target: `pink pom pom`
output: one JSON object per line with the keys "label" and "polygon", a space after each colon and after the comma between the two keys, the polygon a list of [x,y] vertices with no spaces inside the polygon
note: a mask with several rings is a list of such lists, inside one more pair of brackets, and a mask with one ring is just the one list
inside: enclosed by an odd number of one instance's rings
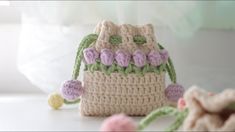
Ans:
{"label": "pink pom pom", "polygon": [[114,115],[106,119],[103,123],[101,127],[101,131],[104,132],[125,132],[123,131],[128,132],[126,131],[130,132],[134,132],[138,130],[137,129],[136,126],[133,120],[129,117],[123,114],[116,114],[118,115]]}
{"label": "pink pom pom", "polygon": [[184,109],[186,105],[186,103],[184,99],[183,98],[179,98],[177,106],[180,111],[184,110]]}

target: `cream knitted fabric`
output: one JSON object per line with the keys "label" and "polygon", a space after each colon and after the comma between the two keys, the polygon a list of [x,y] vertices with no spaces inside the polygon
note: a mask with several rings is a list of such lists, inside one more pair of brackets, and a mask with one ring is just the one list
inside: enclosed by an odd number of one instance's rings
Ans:
{"label": "cream knitted fabric", "polygon": [[[129,115],[145,115],[153,110],[166,104],[166,100],[164,92],[165,86],[165,71],[159,74],[153,73],[145,73],[143,76],[132,73],[125,75],[121,73],[115,72],[108,75],[100,71],[91,72],[89,71],[85,71],[84,76],[84,87],[85,91],[81,98],[80,111],[82,115],[97,116],[104,116],[111,115],[115,113],[120,113],[122,112]],[[148,24],[140,27],[134,26],[127,24],[120,25],[116,25],[111,22],[107,21],[103,21],[96,26],[95,33],[99,34],[97,41],[92,45],[98,52],[105,48],[111,49],[114,52],[120,49],[132,54],[135,50],[139,49],[147,54],[154,49],[159,50],[154,34],[152,25]],[[133,37],[136,35],[143,35],[146,39],[146,44],[138,45],[133,42]],[[110,44],[109,39],[113,35],[118,35],[122,37],[122,42],[117,45]]]}
{"label": "cream knitted fabric", "polygon": [[135,74],[129,74],[126,76],[120,73],[112,73],[111,75],[107,75],[102,72],[96,71],[93,73],[86,71],[84,77],[84,82],[85,92],[82,96],[81,104],[80,109],[81,114],[86,115],[94,116],[101,115],[105,115],[103,116],[110,115],[116,113],[124,113],[130,115],[145,115],[155,109],[165,105],[166,99],[164,94],[165,84],[165,74],[163,71],[160,75],[153,73],[147,73],[143,76],[138,76]]}
{"label": "cream knitted fabric", "polygon": [[229,89],[222,92],[218,94],[211,96],[205,91],[196,87],[193,87],[186,92],[184,96],[188,109],[189,109],[189,113],[187,117],[184,122],[183,127],[184,130],[189,131],[195,130],[198,131],[235,131],[235,112],[231,113],[225,110],[226,107],[235,102],[235,90],[233,89]]}
{"label": "cream knitted fabric", "polygon": [[[95,29],[95,33],[99,34],[99,36],[95,44],[95,48],[99,51],[102,49],[106,48],[110,49],[110,48],[114,51],[121,49],[126,51],[130,53],[130,54],[134,52],[136,49],[140,49],[146,53],[148,53],[150,50],[155,49],[159,50],[159,46],[158,48],[157,43],[154,33],[153,25],[149,24],[142,26],[134,26],[129,24],[117,25],[109,21],[104,21],[100,23],[99,23]],[[109,37],[113,35],[120,35],[122,38],[122,43],[121,43],[117,45],[113,45],[109,43]],[[133,41],[133,37],[136,35],[140,35],[145,37],[147,42],[145,44],[141,45],[136,45]]]}

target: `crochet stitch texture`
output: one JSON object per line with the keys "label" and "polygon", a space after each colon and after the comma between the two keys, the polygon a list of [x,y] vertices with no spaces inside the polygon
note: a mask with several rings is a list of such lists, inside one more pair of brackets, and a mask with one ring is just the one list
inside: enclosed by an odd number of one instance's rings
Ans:
{"label": "crochet stitch texture", "polygon": [[[89,69],[84,72],[84,87],[85,93],[81,96],[80,109],[80,113],[83,115],[96,116],[111,115],[115,113],[124,113],[128,115],[145,115],[149,113],[153,110],[157,108],[161,107],[167,104],[167,100],[164,93],[165,87],[165,71],[163,70],[157,74],[158,73],[152,72],[146,72],[141,76],[135,73],[122,74],[122,72],[112,72],[106,75],[105,72],[97,70],[91,71]],[[148,53],[153,50],[160,51],[160,49],[157,45],[156,39],[154,35],[153,28],[150,24],[142,26],[134,26],[127,24],[120,25],[116,25],[111,22],[107,21],[103,21],[96,26],[95,33],[99,35],[95,43],[93,43],[91,47],[96,49],[102,55],[104,49],[108,49],[114,53],[121,50],[125,52],[133,55],[136,51],[140,51],[147,56]],[[138,55],[137,61],[139,67],[144,67],[146,58],[140,59]],[[111,60],[107,61],[103,64],[106,64],[110,65],[113,56],[109,55],[111,56]],[[110,43],[110,39],[115,40],[115,44]],[[142,41],[140,35],[145,37]],[[144,69],[138,68],[140,71]],[[134,42],[135,40],[138,44]]]}

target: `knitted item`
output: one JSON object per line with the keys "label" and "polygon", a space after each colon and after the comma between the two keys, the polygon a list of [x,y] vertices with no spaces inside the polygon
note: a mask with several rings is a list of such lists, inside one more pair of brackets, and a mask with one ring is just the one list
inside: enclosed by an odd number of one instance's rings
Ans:
{"label": "knitted item", "polygon": [[165,78],[165,74],[163,71],[161,74],[149,73],[144,74],[144,76],[137,76],[136,74],[132,74],[124,75],[120,73],[114,73],[107,75],[102,72],[96,71],[93,73],[86,71],[84,74],[84,83],[85,91],[82,97],[80,108],[80,113],[84,115],[90,115],[94,116],[103,115],[111,115],[114,113],[124,113],[130,115],[145,115],[157,108],[167,105],[166,99],[164,95],[165,83],[164,85]]}
{"label": "knitted item", "polygon": [[[154,34],[152,25],[134,26],[128,24],[116,25],[108,21],[104,21],[98,24],[94,34],[87,35],[80,44],[77,52],[72,79],[72,80],[64,83],[61,89],[61,93],[63,96],[65,104],[72,104],[80,102],[80,106],[79,108],[82,115],[93,115],[97,116],[106,115],[111,115],[117,113],[124,113],[128,115],[146,115],[155,109],[169,104],[169,100],[165,95],[165,72],[169,74],[172,83],[176,84],[176,76],[174,68],[168,53],[161,45],[157,43]],[[83,88],[82,83],[77,80],[79,74],[81,63],[83,60],[85,65],[84,73]],[[179,98],[179,94],[175,94],[177,99]],[[169,92],[174,91],[174,89],[170,89]]]}
{"label": "knitted item", "polygon": [[185,93],[184,97],[186,102],[186,104],[189,110],[189,114],[185,120],[183,126],[183,130],[188,131],[235,131],[235,109],[232,109],[230,105],[235,103],[235,90],[233,89],[228,89],[218,94],[212,96],[207,94],[209,93],[205,91],[196,87],[193,87]]}
{"label": "knitted item", "polygon": [[101,63],[107,66],[111,66],[113,64],[114,58],[114,53],[109,49],[102,49],[101,51],[100,60],[101,58]]}
{"label": "knitted item", "polygon": [[[170,132],[176,131],[183,123],[183,130],[186,131],[235,131],[235,90],[229,89],[224,91],[219,94],[214,94],[212,95],[205,91],[196,87],[191,88],[185,93],[184,98],[180,98],[178,101],[178,109],[171,107],[167,106],[159,108],[153,111],[141,120],[138,125],[138,130],[135,132],[144,130],[151,123],[158,118],[164,116],[173,116],[176,118],[174,123],[169,126],[165,131]],[[105,128],[119,128],[118,126],[114,127],[114,119],[116,124],[122,124],[122,120],[117,120],[115,116],[113,116],[107,119],[103,124]],[[127,128],[133,126],[133,123],[126,123],[125,127]],[[105,129],[111,131],[114,129]],[[128,119],[127,117],[124,118]],[[126,129],[121,129],[124,130]]]}
{"label": "knitted item", "polygon": [[149,61],[151,65],[156,66],[157,66],[161,65],[162,61],[160,53],[158,51],[152,50],[148,55],[148,61]]}
{"label": "knitted item", "polygon": [[121,50],[118,50],[117,52],[116,50],[115,59],[116,60],[118,65],[122,67],[128,67],[129,63],[131,59],[131,55],[130,57],[129,53],[126,52]]}
{"label": "knitted item", "polygon": [[51,94],[50,94],[48,98],[48,104],[54,109],[58,109],[63,105],[64,101],[64,100],[61,95],[56,92],[55,92]]}
{"label": "knitted item", "polygon": [[123,114],[118,114],[114,115],[106,119],[103,123],[101,127],[101,131],[104,132],[125,132],[123,131],[128,132],[135,132],[137,129],[135,124],[133,120],[129,117]]}
{"label": "knitted item", "polygon": [[96,48],[87,48],[83,50],[83,53],[85,61],[87,64],[93,64],[97,61],[96,60],[99,56],[98,52],[94,49]]}
{"label": "knitted item", "polygon": [[172,84],[168,85],[168,86],[165,90],[165,94],[166,96],[170,101],[177,102],[179,98],[183,96],[184,92],[184,89],[181,85],[177,84]]}
{"label": "knitted item", "polygon": [[146,63],[146,55],[140,50],[136,50],[133,55],[133,59],[136,66],[139,67],[143,67]]}
{"label": "knitted item", "polygon": [[64,98],[68,100],[72,100],[71,101],[75,100],[82,94],[84,90],[80,81],[76,80],[68,80],[67,82],[66,80],[64,84],[63,82],[63,85],[61,89],[61,93]]}

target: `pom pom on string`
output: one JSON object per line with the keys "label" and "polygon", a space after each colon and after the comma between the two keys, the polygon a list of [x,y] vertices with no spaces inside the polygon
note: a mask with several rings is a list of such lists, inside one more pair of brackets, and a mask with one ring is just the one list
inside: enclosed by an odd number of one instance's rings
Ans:
{"label": "pom pom on string", "polygon": [[133,120],[129,117],[123,114],[116,114],[118,115],[114,115],[106,119],[103,123],[100,130],[103,132],[119,132],[123,131],[128,132],[126,131],[130,132],[134,132],[137,131],[137,128]]}
{"label": "pom pom on string", "polygon": [[168,99],[169,100],[175,102],[177,102],[180,97],[183,97],[184,91],[184,89],[182,85],[175,83],[169,85],[168,86],[165,90],[165,94]]}
{"label": "pom pom on string", "polygon": [[58,93],[54,92],[55,93],[51,93],[48,98],[48,104],[54,109],[58,109],[63,105],[64,101],[63,97]]}
{"label": "pom pom on string", "polygon": [[73,101],[77,99],[83,94],[84,90],[82,86],[80,81],[76,80],[67,80],[69,81],[64,81],[66,82],[62,85],[61,92],[61,93],[64,99],[71,101]]}

